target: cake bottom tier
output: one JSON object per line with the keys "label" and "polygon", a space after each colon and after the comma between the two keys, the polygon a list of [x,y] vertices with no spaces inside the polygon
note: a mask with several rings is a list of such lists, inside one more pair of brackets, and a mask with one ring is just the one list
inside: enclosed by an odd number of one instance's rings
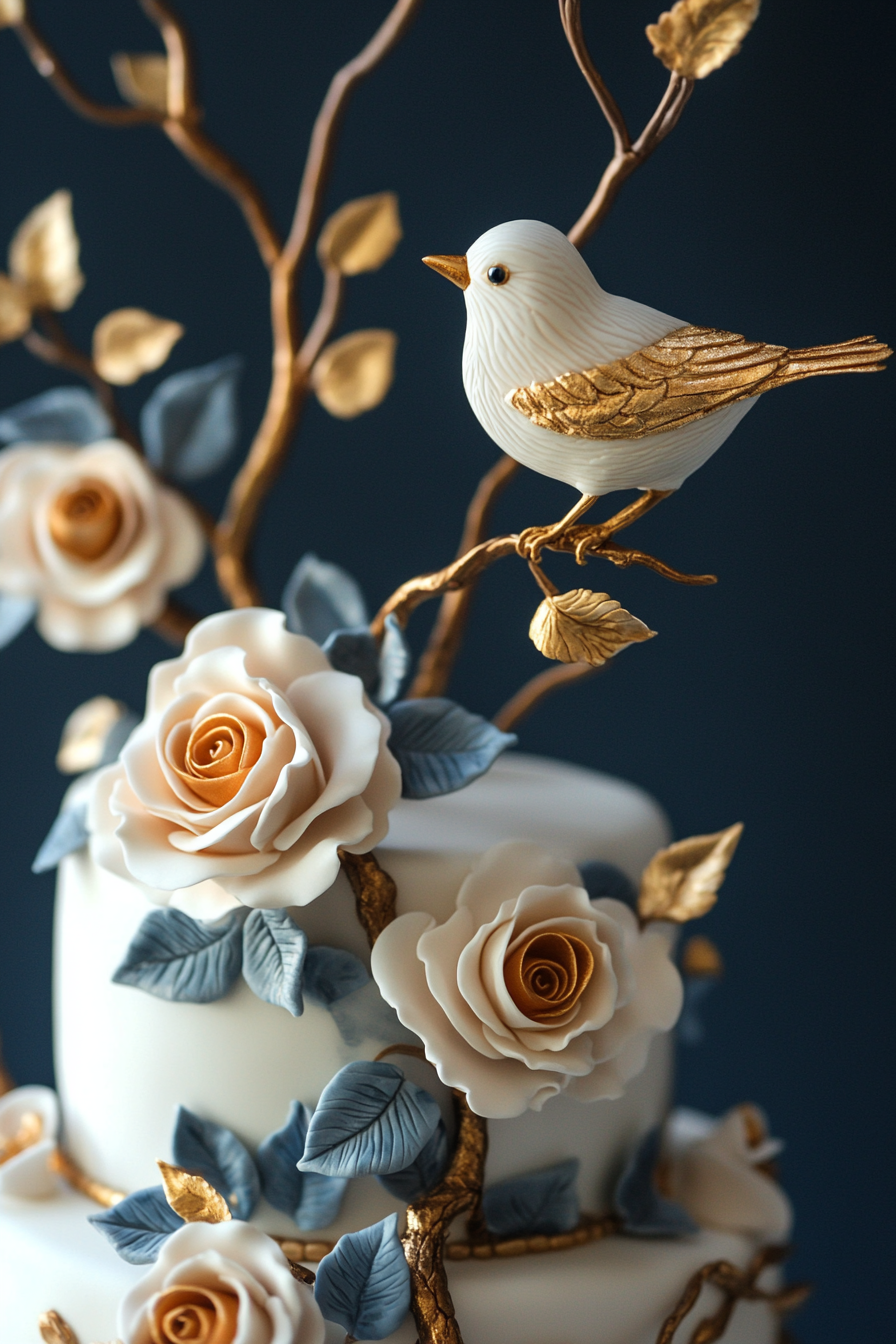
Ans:
{"label": "cake bottom tier", "polygon": [[[566,1251],[490,1262],[450,1262],[449,1283],[465,1344],[655,1344],[658,1330],[679,1299],[690,1276],[707,1262],[723,1259],[743,1268],[757,1249],[748,1238],[705,1231],[691,1238],[672,1242],[615,1237]],[[45,1202],[0,1198],[0,1339],[5,1344],[40,1344],[38,1317],[53,1308],[67,1320],[81,1344],[115,1340],[117,1304],[131,1285],[146,1272],[120,1260],[85,1219],[97,1207],[78,1194],[67,1191]],[[725,1344],[774,1344],[778,1336],[778,1318],[764,1302],[740,1302],[724,1335]],[[718,1290],[706,1288],[675,1336],[682,1344],[689,1339],[698,1321],[721,1305]],[[418,1335],[410,1317],[389,1344],[413,1344]],[[325,1344],[344,1344],[344,1330],[330,1326]]]}

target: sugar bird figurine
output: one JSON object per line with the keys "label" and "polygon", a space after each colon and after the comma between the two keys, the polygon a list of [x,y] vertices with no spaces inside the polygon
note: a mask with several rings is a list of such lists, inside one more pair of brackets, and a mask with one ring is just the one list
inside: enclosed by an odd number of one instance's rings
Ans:
{"label": "sugar bird figurine", "polygon": [[518,220],[496,226],[480,236],[465,255],[431,255],[423,262],[464,290],[468,316],[462,366],[465,391],[478,420],[495,442],[519,463],[578,488],[582,499],[552,528],[530,528],[521,537],[521,550],[535,560],[542,548],[607,492],[635,488],[645,491],[639,514],[675,490],[721,446],[761,393],[810,376],[879,371],[892,351],[869,335],[839,344],[794,350],[746,340],[740,335],[685,323],[643,304],[604,292],[576,249],[560,231],[540,221]]}

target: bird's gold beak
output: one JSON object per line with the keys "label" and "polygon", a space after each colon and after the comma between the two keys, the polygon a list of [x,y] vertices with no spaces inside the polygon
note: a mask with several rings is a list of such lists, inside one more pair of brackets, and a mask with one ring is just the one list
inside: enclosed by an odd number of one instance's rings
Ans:
{"label": "bird's gold beak", "polygon": [[422,259],[424,263],[462,289],[466,289],[470,283],[470,278],[466,255],[430,255]]}

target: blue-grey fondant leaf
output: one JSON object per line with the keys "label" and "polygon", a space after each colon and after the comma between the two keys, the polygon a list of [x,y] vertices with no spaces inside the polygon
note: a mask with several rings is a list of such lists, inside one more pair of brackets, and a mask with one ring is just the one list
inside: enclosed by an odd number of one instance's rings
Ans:
{"label": "blue-grey fondant leaf", "polygon": [[215,924],[207,925],[177,910],[168,907],[152,910],[143,920],[126,952],[124,959],[112,975],[113,982],[139,988],[160,998],[178,1002],[209,1003],[225,996],[239,977],[242,959],[242,912],[236,911]]}
{"label": "blue-grey fondant leaf", "polygon": [[492,724],[445,698],[436,697],[398,702],[387,710],[392,726],[389,748],[398,761],[402,771],[403,797],[424,799],[455,791],[485,773],[499,754],[517,743],[516,735],[503,733]]}
{"label": "blue-grey fondant leaf", "polygon": [[247,1220],[255,1209],[260,1195],[260,1177],[254,1162],[247,1149],[232,1131],[214,1122],[201,1119],[182,1105],[178,1109],[172,1143],[172,1151],[175,1164],[201,1176],[225,1198],[235,1219]]}
{"label": "blue-grey fondant leaf", "polygon": [[338,1216],[345,1190],[349,1183],[347,1177],[331,1177],[309,1172],[303,1174],[303,1187],[301,1201],[293,1214],[293,1220],[300,1229],[307,1231],[319,1230],[330,1226]]}
{"label": "blue-grey fondant leaf", "polygon": [[89,1216],[88,1221],[106,1236],[120,1257],[132,1265],[152,1264],[157,1258],[161,1247],[167,1237],[184,1225],[183,1219],[169,1206],[162,1185],[138,1190],[103,1212]]}
{"label": "blue-grey fondant leaf", "polygon": [[41,443],[86,444],[110,436],[113,431],[112,423],[96,397],[84,388],[73,386],[61,386],[47,391],[14,406],[0,413],[0,442],[9,443],[24,442]]}
{"label": "blue-grey fondant leaf", "polygon": [[503,1181],[486,1189],[483,1195],[483,1213],[490,1232],[503,1238],[537,1234],[553,1235],[571,1230],[579,1222],[579,1208],[575,1185],[579,1168],[578,1159],[570,1158],[549,1168]]}
{"label": "blue-grey fondant leaf", "polygon": [[360,958],[345,950],[322,945],[308,946],[305,962],[304,989],[309,998],[328,1007],[367,984],[371,976]]}
{"label": "blue-grey fondant leaf", "polygon": [[401,1069],[386,1062],[356,1061],[344,1067],[326,1086],[311,1120],[300,1170],[332,1176],[356,1176],[389,1174],[400,1171],[412,1163],[435,1130],[440,1120],[439,1106],[427,1092],[406,1080]]}
{"label": "blue-grey fondant leaf", "polygon": [[298,1163],[304,1154],[306,1137],[311,1114],[307,1107],[297,1101],[292,1101],[286,1122],[282,1128],[266,1137],[257,1150],[257,1164],[260,1176],[262,1193],[273,1207],[292,1216],[300,1205],[305,1177],[298,1169]]}
{"label": "blue-grey fondant leaf", "polygon": [[237,385],[243,362],[239,356],[228,356],[207,365],[170,375],[157,386],[143,408],[141,415],[141,428],[147,459],[156,470],[179,481],[192,481],[207,476],[222,466],[235,446],[238,436]]}
{"label": "blue-grey fondant leaf", "polygon": [[697,1226],[681,1206],[660,1194],[655,1183],[655,1173],[660,1154],[662,1138],[662,1126],[656,1126],[646,1134],[632,1156],[618,1181],[614,1197],[615,1207],[623,1222],[623,1231],[632,1235],[648,1237],[672,1237],[698,1232]]}
{"label": "blue-grey fondant leaf", "polygon": [[327,638],[322,647],[334,669],[360,678],[368,695],[375,698],[380,682],[380,651],[376,640],[366,626],[334,630]]}
{"label": "blue-grey fondant leaf", "polygon": [[701,1006],[708,995],[718,982],[717,978],[706,976],[684,976],[683,980],[684,994],[682,1010],[676,1029],[677,1038],[684,1046],[695,1046],[701,1043],[705,1037],[705,1029],[700,1011]]}
{"label": "blue-grey fondant leaf", "polygon": [[55,868],[64,857],[81,849],[87,844],[89,834],[87,827],[87,803],[80,803],[60,811],[32,863],[32,872],[41,873]]}
{"label": "blue-grey fondant leaf", "polygon": [[444,1123],[441,1118],[436,1130],[411,1164],[403,1170],[390,1175],[379,1176],[378,1180],[390,1194],[406,1203],[414,1201],[433,1188],[443,1174],[448,1162],[448,1148],[447,1133]]}
{"label": "blue-grey fondant leaf", "polygon": [[263,1001],[285,1008],[294,1016],[301,1016],[304,1008],[302,989],[303,969],[307,947],[307,936],[293,921],[286,910],[258,910],[253,911],[246,921],[243,932],[243,975],[253,992]]}
{"label": "blue-grey fondant leaf", "polygon": [[314,1288],[315,1297],[324,1317],[337,1323],[356,1339],[382,1340],[399,1328],[410,1307],[410,1273],[397,1230],[397,1214],[393,1214],[373,1226],[342,1236],[331,1253],[321,1259]]}
{"label": "blue-grey fondant leaf", "polygon": [[382,707],[392,703],[398,695],[409,668],[411,653],[402,629],[394,615],[390,614],[386,618],[380,651],[379,674],[379,684],[374,698]]}
{"label": "blue-grey fondant leaf", "polygon": [[24,628],[33,618],[37,610],[37,603],[33,599],[9,593],[0,593],[0,649],[13,641]]}
{"label": "blue-grey fondant leaf", "polygon": [[580,865],[582,883],[590,899],[612,898],[624,903],[635,909],[637,902],[637,889],[629,877],[614,864],[603,861],[589,861]]}
{"label": "blue-grey fondant leaf", "polygon": [[294,633],[305,635],[323,646],[334,631],[366,626],[368,618],[365,600],[358,584],[346,571],[334,564],[322,561],[314,553],[307,553],[296,565],[284,589],[282,604],[287,620],[287,628]]}

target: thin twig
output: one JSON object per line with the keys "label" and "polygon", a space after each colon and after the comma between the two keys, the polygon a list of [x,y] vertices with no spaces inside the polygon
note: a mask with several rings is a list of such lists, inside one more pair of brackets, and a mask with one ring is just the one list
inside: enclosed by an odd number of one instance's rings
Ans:
{"label": "thin twig", "polygon": [[[471,582],[467,587],[447,594],[442,598],[440,609],[408,693],[408,699],[442,695],[447,688],[453,666],[461,644],[475,585]],[[519,470],[519,462],[504,454],[481,479],[468,508],[462,537],[456,559],[484,540],[495,504],[499,496]]]}
{"label": "thin twig", "polygon": [[325,269],[322,293],[318,311],[296,358],[295,375],[297,379],[306,379],[323,347],[328,340],[339,318],[344,298],[345,278],[337,268],[329,266]]}
{"label": "thin twig", "polygon": [[82,90],[76,83],[50,45],[35,26],[29,15],[13,26],[38,74],[42,76],[74,111],[85,118],[110,127],[127,128],[139,125],[160,125],[164,118],[163,114],[150,107],[111,106],[100,103]]}
{"label": "thin twig", "polygon": [[509,732],[525,718],[545,699],[568,684],[590,677],[602,669],[587,663],[558,664],[536,675],[523,685],[501,708],[493,718],[494,725],[502,731]]}
{"label": "thin twig", "polygon": [[198,615],[174,599],[169,596],[165,609],[152,625],[157,634],[175,646],[182,647],[189,632],[201,620]]}
{"label": "thin twig", "polygon": [[23,336],[23,343],[29,352],[46,363],[74,371],[89,384],[112,423],[117,437],[127,443],[141,456],[143,451],[139,437],[122,412],[112,388],[99,374],[91,358],[73,343],[56,314],[48,310],[41,309],[35,315],[43,328],[43,333],[33,328]]}

